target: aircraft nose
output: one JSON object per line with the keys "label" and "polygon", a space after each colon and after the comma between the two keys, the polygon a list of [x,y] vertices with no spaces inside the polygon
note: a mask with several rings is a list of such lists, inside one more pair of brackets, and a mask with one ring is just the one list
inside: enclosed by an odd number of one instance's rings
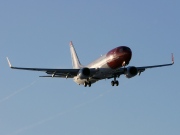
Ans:
{"label": "aircraft nose", "polygon": [[120,66],[125,66],[129,64],[130,60],[131,60],[132,52],[130,48],[125,46],[123,46],[119,48],[119,56],[122,62],[121,63],[122,65]]}
{"label": "aircraft nose", "polygon": [[124,66],[128,65],[130,61],[132,56],[132,52],[130,50],[128,51],[124,51],[122,57],[121,55],[121,59],[123,59],[122,67],[123,66]]}
{"label": "aircraft nose", "polygon": [[111,68],[113,69],[120,68],[120,67],[128,65],[131,59],[132,53],[130,48],[125,46],[121,46],[119,47],[118,47],[108,52],[106,56],[107,61],[107,65]]}

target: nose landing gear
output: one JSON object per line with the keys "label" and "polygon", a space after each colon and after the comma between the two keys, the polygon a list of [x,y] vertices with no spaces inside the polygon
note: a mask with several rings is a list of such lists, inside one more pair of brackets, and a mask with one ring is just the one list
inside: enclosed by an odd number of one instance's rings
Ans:
{"label": "nose landing gear", "polygon": [[114,86],[114,85],[118,86],[119,85],[119,81],[116,80],[116,76],[115,76],[113,81],[111,81],[111,85]]}

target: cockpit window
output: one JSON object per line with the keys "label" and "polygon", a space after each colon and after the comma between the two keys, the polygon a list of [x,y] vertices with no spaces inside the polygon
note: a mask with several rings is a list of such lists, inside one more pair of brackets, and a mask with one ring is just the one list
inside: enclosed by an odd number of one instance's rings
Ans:
{"label": "cockpit window", "polygon": [[124,47],[119,47],[118,52],[122,53],[123,52],[131,52],[131,49],[129,47],[123,46]]}
{"label": "cockpit window", "polygon": [[119,47],[119,52],[128,51],[129,51],[131,50],[127,47],[121,47],[120,49]]}
{"label": "cockpit window", "polygon": [[127,47],[124,47],[123,50],[125,51],[129,51],[131,50]]}

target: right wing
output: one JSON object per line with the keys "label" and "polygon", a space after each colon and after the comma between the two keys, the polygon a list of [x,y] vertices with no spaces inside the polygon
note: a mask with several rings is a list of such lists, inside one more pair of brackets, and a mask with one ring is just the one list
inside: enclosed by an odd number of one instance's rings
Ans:
{"label": "right wing", "polygon": [[11,64],[9,59],[7,58],[8,63],[10,68],[15,69],[23,70],[36,71],[42,71],[47,73],[49,75],[43,76],[39,76],[42,77],[55,77],[68,78],[72,78],[76,76],[77,76],[77,75],[79,71],[79,69],[58,69],[42,68],[31,68],[17,67],[13,67]]}
{"label": "right wing", "polygon": [[170,66],[174,64],[174,58],[173,53],[171,57],[172,61],[172,62],[168,64],[156,65],[151,66],[147,66],[137,67],[139,75],[142,73],[140,72],[144,72],[146,69],[153,68],[161,67]]}
{"label": "right wing", "polygon": [[[174,58],[173,53],[171,57],[172,61],[172,62],[168,64],[155,65],[149,66],[135,67],[137,71],[137,72],[140,76],[141,72],[144,72],[146,69],[153,68],[161,67],[170,66],[174,64]],[[115,76],[119,76],[123,74],[126,75],[127,71],[129,67],[125,67],[127,68],[120,68],[114,71],[115,72],[111,74],[108,78],[109,80],[109,78],[113,78]]]}

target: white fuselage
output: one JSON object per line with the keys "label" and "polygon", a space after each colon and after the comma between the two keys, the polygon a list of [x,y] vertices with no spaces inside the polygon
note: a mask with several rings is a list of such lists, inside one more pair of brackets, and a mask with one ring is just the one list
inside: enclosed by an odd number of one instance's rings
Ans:
{"label": "white fuselage", "polygon": [[83,79],[78,76],[78,75],[74,77],[74,81],[78,84],[84,84],[85,82],[89,82],[93,83],[99,80],[107,78],[112,78],[112,76],[120,67],[128,65],[132,55],[131,51],[128,47],[124,46],[120,46],[113,49],[106,54],[102,56],[88,65],[81,68],[85,68],[94,69],[96,70],[92,72],[94,73],[92,74],[87,78],[89,79]]}
{"label": "white fuselage", "polygon": [[[89,80],[87,80],[92,82],[90,83],[94,83],[99,80],[103,79],[108,78],[108,76],[116,69],[112,69],[108,66],[107,62],[106,55],[104,55],[102,56],[88,65],[84,67],[93,68],[97,69],[97,71],[95,75],[92,76],[94,77],[89,78]],[[79,84],[82,84],[82,86],[87,79],[81,79],[76,76],[75,78],[74,76],[74,80],[77,84],[81,85]]]}

